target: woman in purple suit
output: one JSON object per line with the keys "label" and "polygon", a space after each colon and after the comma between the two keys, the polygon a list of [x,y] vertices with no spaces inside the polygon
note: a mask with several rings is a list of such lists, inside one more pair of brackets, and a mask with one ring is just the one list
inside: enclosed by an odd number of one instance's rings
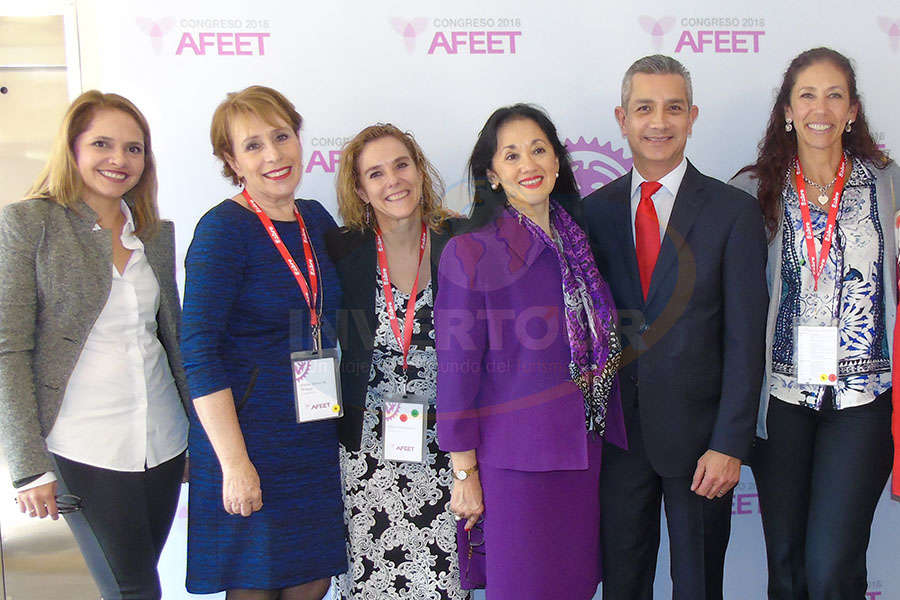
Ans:
{"label": "woman in purple suit", "polygon": [[533,106],[520,104],[495,110],[481,131],[468,163],[475,190],[474,207],[468,232],[451,239],[441,257],[434,313],[438,361],[437,422],[439,447],[451,453],[454,479],[450,510],[470,528],[484,515],[487,593],[491,600],[514,598],[521,600],[557,597],[563,588],[567,598],[590,599],[600,580],[598,487],[602,439],[624,446],[625,436],[616,377],[620,356],[612,298],[595,265],[586,237],[578,224],[580,200],[567,153],[547,115]]}

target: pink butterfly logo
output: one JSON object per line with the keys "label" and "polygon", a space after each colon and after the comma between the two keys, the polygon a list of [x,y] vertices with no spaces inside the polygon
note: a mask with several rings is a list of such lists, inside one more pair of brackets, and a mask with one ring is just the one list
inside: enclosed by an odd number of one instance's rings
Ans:
{"label": "pink butterfly logo", "polygon": [[392,17],[391,22],[393,29],[404,38],[404,42],[406,47],[407,53],[412,54],[415,48],[415,41],[417,36],[425,30],[428,20],[426,17],[418,17],[408,20],[396,17]]}
{"label": "pink butterfly logo", "polygon": [[151,38],[151,44],[156,55],[160,54],[162,48],[163,36],[173,29],[176,21],[175,17],[168,16],[157,21],[144,17],[138,17],[136,20],[138,27]]}
{"label": "pink butterfly logo", "polygon": [[897,52],[900,47],[900,20],[895,20],[881,16],[877,20],[881,30],[888,35],[890,46],[893,52]]}
{"label": "pink butterfly logo", "polygon": [[644,31],[651,35],[652,42],[655,49],[660,50],[662,46],[663,36],[674,28],[676,18],[669,16],[664,16],[658,20],[652,17],[645,15],[638,16],[639,23]]}

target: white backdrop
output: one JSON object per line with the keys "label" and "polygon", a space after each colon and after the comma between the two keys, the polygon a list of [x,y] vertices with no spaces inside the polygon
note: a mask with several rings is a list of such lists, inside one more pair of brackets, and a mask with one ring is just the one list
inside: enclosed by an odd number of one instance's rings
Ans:
{"label": "white backdrop", "polygon": [[[897,147],[900,137],[896,108],[900,88],[900,6],[895,0],[863,0],[858,2],[761,0],[727,4],[711,0],[646,0],[637,7],[601,2],[512,2],[493,0],[349,2],[292,2],[223,0],[128,2],[76,0],[82,87],[120,92],[135,101],[150,120],[159,167],[161,212],[176,222],[180,259],[188,246],[196,220],[215,203],[236,192],[220,174],[208,140],[210,114],[226,93],[258,82],[281,90],[295,103],[306,121],[302,135],[306,168],[299,196],[317,199],[336,214],[333,178],[341,144],[365,125],[386,120],[412,131],[447,181],[449,205],[459,210],[467,204],[463,180],[465,161],[481,125],[496,107],[523,100],[545,106],[572,149],[584,194],[630,168],[630,154],[613,118],[622,73],[635,58],[658,51],[678,57],[693,73],[695,102],[701,109],[687,153],[699,170],[725,180],[752,159],[788,59],[807,48],[826,44],[854,58],[871,127],[885,147]],[[726,568],[727,599],[764,598],[765,563],[755,487],[746,468],[735,498],[733,532]],[[900,599],[896,535],[900,528],[900,507],[885,498],[879,507],[869,553],[869,600]],[[162,563],[166,599],[188,598],[183,590],[185,513],[183,504]],[[657,585],[661,597],[669,595],[667,552],[661,554]]]}

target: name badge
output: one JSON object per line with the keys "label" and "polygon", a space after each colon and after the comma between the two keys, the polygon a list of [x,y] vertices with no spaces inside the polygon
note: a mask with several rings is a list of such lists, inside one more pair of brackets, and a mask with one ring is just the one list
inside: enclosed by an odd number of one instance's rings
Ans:
{"label": "name badge", "polygon": [[838,361],[839,333],[837,327],[815,326],[798,326],[797,331],[798,366],[798,383],[819,385],[836,386],[838,381]]}
{"label": "name badge", "polygon": [[333,348],[318,350],[291,353],[291,359],[297,423],[301,423],[343,417],[343,409],[341,401],[337,351]]}
{"label": "name badge", "polygon": [[385,460],[420,463],[424,462],[425,440],[427,421],[428,404],[425,399],[412,395],[390,397],[383,404],[383,432],[384,454]]}

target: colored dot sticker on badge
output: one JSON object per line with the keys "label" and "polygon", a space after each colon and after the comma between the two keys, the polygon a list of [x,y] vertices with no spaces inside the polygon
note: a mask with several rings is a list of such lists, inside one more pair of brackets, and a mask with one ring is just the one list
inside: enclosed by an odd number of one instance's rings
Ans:
{"label": "colored dot sticker on badge", "polygon": [[413,409],[411,412],[411,416],[416,419],[419,415],[419,411],[417,409]]}
{"label": "colored dot sticker on badge", "polygon": [[408,416],[405,414],[401,414],[399,418],[401,422],[405,422],[408,420]]}
{"label": "colored dot sticker on badge", "polygon": [[828,375],[824,373],[823,372],[820,376],[820,380],[824,382],[828,381]]}
{"label": "colored dot sticker on badge", "polygon": [[837,376],[835,374],[831,374],[827,377],[830,382],[834,382],[837,380]]}
{"label": "colored dot sticker on badge", "polygon": [[340,407],[338,404],[334,404],[332,407],[332,412],[336,414],[340,412]]}

